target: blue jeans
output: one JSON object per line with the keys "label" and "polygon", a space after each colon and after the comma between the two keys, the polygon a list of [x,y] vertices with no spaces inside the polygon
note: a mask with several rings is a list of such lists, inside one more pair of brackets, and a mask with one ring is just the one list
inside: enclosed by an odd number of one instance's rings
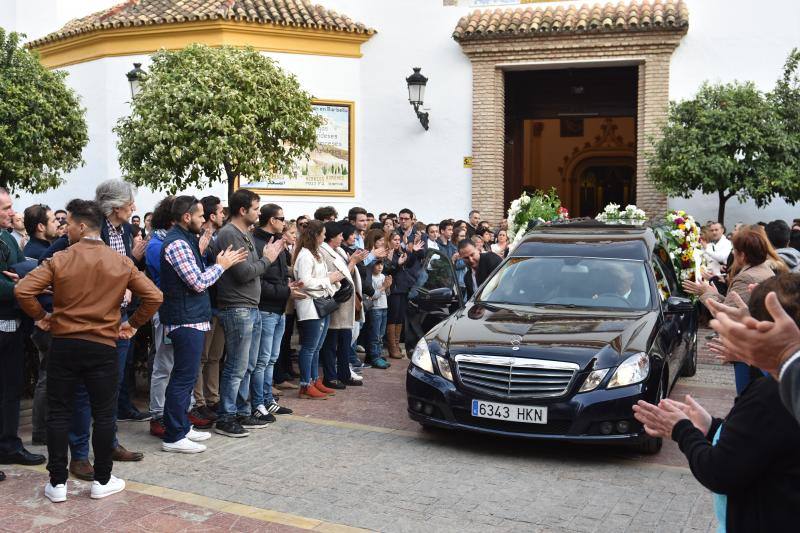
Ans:
{"label": "blue jeans", "polygon": [[258,359],[250,383],[251,402],[254,407],[261,405],[268,406],[274,401],[272,393],[272,383],[275,364],[280,354],[281,344],[285,327],[285,314],[279,313],[261,311],[261,335]]}
{"label": "blue jeans", "polygon": [[[87,459],[89,454],[90,428],[92,420],[91,410],[88,392],[82,383],[76,386],[75,403],[68,439],[73,460],[78,459]],[[124,373],[130,347],[130,340],[117,340],[116,347],[118,359],[118,394],[121,394],[124,388]],[[116,437],[117,429],[117,408],[114,409],[114,439],[113,443],[114,449],[119,445]],[[127,315],[123,311],[121,322],[127,321]],[[116,405],[120,405],[119,398]],[[127,398],[127,389],[125,393]]]}
{"label": "blue jeans", "polygon": [[261,332],[261,314],[257,308],[227,308],[220,310],[219,315],[225,335],[226,357],[222,373],[220,385],[220,400],[218,410],[220,421],[229,421],[237,415],[247,416],[251,414],[249,402],[250,376],[255,368],[259,353]]}
{"label": "blue jeans", "polygon": [[300,368],[300,385],[305,386],[317,380],[319,376],[319,354],[324,342],[330,321],[330,316],[319,319],[311,319],[298,322],[301,344],[298,356],[298,360]]}
{"label": "blue jeans", "polygon": [[325,380],[329,382],[337,380],[342,381],[348,381],[350,378],[349,361],[352,339],[352,328],[340,329],[332,329],[328,328],[321,351],[321,357],[324,375]]}
{"label": "blue jeans", "polygon": [[369,311],[370,317],[370,327],[369,344],[367,348],[368,356],[373,359],[380,358],[382,355],[383,340],[386,330],[388,314],[388,309],[383,308],[381,309],[372,309]]}
{"label": "blue jeans", "polygon": [[205,339],[205,332],[194,328],[186,327],[181,327],[170,332],[168,336],[172,341],[174,363],[165,392],[164,411],[165,435],[163,441],[169,443],[174,443],[184,438],[191,428],[187,413],[191,402],[191,396],[197,376]]}

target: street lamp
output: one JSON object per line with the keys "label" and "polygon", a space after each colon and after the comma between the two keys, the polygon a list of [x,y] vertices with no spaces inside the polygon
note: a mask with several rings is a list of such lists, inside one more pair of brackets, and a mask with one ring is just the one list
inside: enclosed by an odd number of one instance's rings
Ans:
{"label": "street lamp", "polygon": [[138,93],[140,89],[140,83],[146,78],[147,74],[141,67],[141,63],[133,63],[134,69],[128,72],[126,76],[130,85],[131,95],[133,99]]}
{"label": "street lamp", "polygon": [[429,130],[429,116],[427,112],[420,112],[420,108],[424,101],[425,90],[428,78],[421,74],[421,67],[414,67],[412,75],[406,78],[409,95],[409,101],[413,108],[421,124],[425,130]]}

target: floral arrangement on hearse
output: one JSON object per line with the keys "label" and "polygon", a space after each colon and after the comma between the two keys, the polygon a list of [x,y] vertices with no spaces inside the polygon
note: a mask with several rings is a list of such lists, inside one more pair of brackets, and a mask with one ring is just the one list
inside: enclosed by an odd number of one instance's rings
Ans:
{"label": "floral arrangement on hearse", "polygon": [[602,212],[595,217],[597,221],[608,223],[614,223],[638,225],[643,224],[647,219],[645,211],[632,204],[627,205],[624,210],[620,210],[620,205],[613,203],[609,203]]}
{"label": "floral arrangement on hearse", "polygon": [[513,200],[507,213],[508,227],[507,231],[511,249],[515,248],[529,229],[537,225],[548,224],[559,221],[569,220],[568,210],[562,206],[560,199],[555,188],[551,188],[548,192],[537,190],[531,195],[524,191],[519,199]]}
{"label": "floral arrangement on hearse", "polygon": [[683,210],[673,210],[666,213],[662,224],[653,228],[657,238],[662,241],[669,255],[669,259],[672,263],[679,282],[686,280],[699,281],[702,259],[702,249],[700,243],[700,229],[694,218]]}

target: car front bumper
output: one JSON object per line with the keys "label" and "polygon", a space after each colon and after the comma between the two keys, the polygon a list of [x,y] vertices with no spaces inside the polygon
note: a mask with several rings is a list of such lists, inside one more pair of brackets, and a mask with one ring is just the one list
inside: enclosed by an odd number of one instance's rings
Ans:
{"label": "car front bumper", "polygon": [[[511,400],[498,397],[492,397],[462,389],[444,378],[425,372],[413,365],[409,365],[406,383],[408,399],[408,413],[411,419],[427,426],[466,430],[490,434],[531,439],[585,442],[635,444],[647,439],[642,427],[633,417],[632,406],[639,400],[654,401],[658,384],[658,376],[639,384],[610,390],[603,389],[552,399]],[[548,407],[548,424],[536,424],[504,421],[471,416],[471,403],[473,399],[529,406]],[[612,422],[613,430],[607,434],[601,430],[603,422]],[[617,422],[626,421],[629,429],[621,433],[617,428]]]}

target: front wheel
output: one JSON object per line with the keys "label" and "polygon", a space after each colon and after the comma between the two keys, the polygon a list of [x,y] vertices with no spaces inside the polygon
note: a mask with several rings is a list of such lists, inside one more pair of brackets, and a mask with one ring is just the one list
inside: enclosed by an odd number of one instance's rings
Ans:
{"label": "front wheel", "polygon": [[689,352],[685,361],[682,367],[680,375],[683,377],[691,377],[695,375],[697,370],[697,359],[698,355],[697,344],[697,334],[695,333]]}

